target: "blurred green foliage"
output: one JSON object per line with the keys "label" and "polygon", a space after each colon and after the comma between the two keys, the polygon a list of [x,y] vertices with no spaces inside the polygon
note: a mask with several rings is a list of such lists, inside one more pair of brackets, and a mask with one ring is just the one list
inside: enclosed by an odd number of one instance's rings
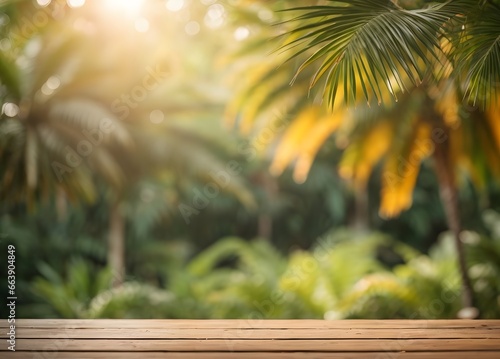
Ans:
{"label": "blurred green foliage", "polygon": [[[207,14],[223,2],[186,0],[182,10],[163,16],[165,1],[148,1],[147,15],[152,32],[139,34],[128,25],[110,26],[111,17],[102,12],[96,18],[92,8],[69,9],[65,1],[54,1],[43,11],[30,0],[0,1],[2,41],[21,28],[34,12],[54,10],[62,3],[66,17],[57,15],[28,35],[10,37],[10,45],[0,41],[0,97],[3,104],[17,105],[20,112],[12,117],[3,110],[0,119],[0,205],[0,256],[7,244],[15,244],[19,317],[111,318],[453,318],[460,307],[460,288],[454,250],[447,235],[438,236],[447,228],[437,189],[437,181],[428,163],[424,163],[416,181],[412,207],[397,219],[382,220],[377,212],[380,204],[381,166],[375,166],[364,193],[356,192],[335,170],[344,152],[330,137],[320,149],[304,183],[295,182],[291,168],[276,178],[268,172],[279,131],[268,138],[258,132],[239,134],[222,126],[228,100],[243,101],[256,93],[257,99],[234,117],[235,127],[244,127],[244,116],[266,108],[270,119],[288,117],[270,107],[270,102],[285,97],[293,111],[312,100],[296,89],[310,86],[307,70],[291,91],[288,82],[298,62],[276,67],[281,58],[270,60],[271,38],[281,30],[270,25],[284,15],[271,11],[294,4],[284,1],[224,1],[224,25],[211,27],[206,24]],[[461,198],[469,265],[483,318],[500,318],[500,216],[500,189],[489,182],[480,194],[465,180]],[[126,118],[114,118],[135,145],[103,145],[98,152],[107,152],[112,162],[101,162],[96,155],[77,169],[81,176],[60,183],[52,172],[51,161],[65,156],[60,149],[83,140],[80,124],[97,122],[104,111],[111,111],[112,103],[143,80],[145,65],[154,65],[156,61],[172,70],[169,76],[136,107],[128,108]],[[107,239],[113,199],[118,194],[124,222],[126,282],[114,289],[112,272],[107,265]],[[221,170],[231,159],[241,166],[241,176],[232,177],[234,186],[216,196],[186,223],[178,205],[192,203],[194,195],[214,179],[207,173]],[[40,87],[55,74],[61,75],[61,88],[34,106],[37,89],[30,79],[36,73]],[[268,86],[265,91],[255,85],[235,97],[234,89],[221,83],[223,77],[244,88],[249,79]],[[240,203],[251,198],[258,204],[254,210]],[[185,31],[196,22],[200,31],[192,36]],[[59,117],[50,115],[62,102],[64,111]],[[408,8],[421,6],[422,1],[403,1]],[[264,97],[276,86],[280,93]],[[237,34],[248,34],[247,39],[236,39]],[[82,192],[93,196],[82,202]],[[2,265],[0,283],[6,283]],[[5,298],[6,286],[1,286],[0,295]],[[41,176],[27,173],[36,168]],[[159,110],[162,116],[151,116]]]}
{"label": "blurred green foliage", "polygon": [[[165,283],[160,286],[147,284],[140,277],[128,281],[121,287],[109,290],[110,274],[107,269],[90,265],[88,261],[68,258],[66,275],[62,276],[53,268],[43,263],[39,265],[40,276],[35,279],[29,291],[36,299],[36,304],[22,309],[23,316],[37,317],[88,318],[231,318],[250,319],[273,318],[323,318],[330,319],[353,318],[453,318],[460,307],[460,284],[452,238],[445,233],[427,255],[380,233],[362,234],[346,230],[337,230],[319,238],[311,250],[297,250],[284,255],[265,240],[247,241],[233,237],[223,239],[194,257],[181,259],[179,247],[170,247],[171,260],[155,268],[165,274]],[[486,212],[485,219],[491,228],[489,237],[467,232],[468,261],[483,318],[498,318],[500,314],[500,213]]]}

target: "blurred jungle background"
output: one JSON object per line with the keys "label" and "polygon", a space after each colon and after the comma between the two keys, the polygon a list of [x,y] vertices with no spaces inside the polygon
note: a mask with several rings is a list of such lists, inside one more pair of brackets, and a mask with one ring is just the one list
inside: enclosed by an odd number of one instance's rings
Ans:
{"label": "blurred jungle background", "polygon": [[500,318],[500,1],[355,0],[351,1],[171,0],[0,0],[0,100],[0,198],[1,296],[7,298],[7,245],[15,245],[17,310],[18,318],[415,318]]}

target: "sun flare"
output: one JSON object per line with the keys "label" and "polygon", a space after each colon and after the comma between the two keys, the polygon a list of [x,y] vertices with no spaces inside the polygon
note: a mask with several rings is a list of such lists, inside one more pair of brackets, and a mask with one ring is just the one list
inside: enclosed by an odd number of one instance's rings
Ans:
{"label": "sun flare", "polygon": [[144,0],[125,0],[127,1],[119,0],[103,0],[103,6],[109,10],[119,12],[123,12],[130,16],[139,15],[140,11],[144,4]]}

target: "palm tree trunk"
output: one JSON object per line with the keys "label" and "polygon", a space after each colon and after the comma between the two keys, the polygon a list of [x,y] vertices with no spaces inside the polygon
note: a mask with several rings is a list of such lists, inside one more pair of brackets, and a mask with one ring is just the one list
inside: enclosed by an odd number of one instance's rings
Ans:
{"label": "palm tree trunk", "polygon": [[112,285],[115,287],[120,286],[123,282],[125,271],[125,256],[124,233],[124,220],[119,207],[119,201],[116,201],[112,206],[110,212],[109,223],[108,246],[108,256],[107,261],[113,275],[113,280]]}
{"label": "palm tree trunk", "polygon": [[273,223],[273,219],[270,208],[273,201],[275,201],[278,188],[275,179],[268,174],[264,172],[259,178],[259,183],[262,187],[266,194],[266,201],[263,207],[259,213],[258,219],[257,234],[258,238],[270,241],[272,240]]}
{"label": "palm tree trunk", "polygon": [[59,222],[63,222],[66,219],[67,215],[67,200],[65,191],[59,186],[58,186],[56,190],[56,210],[57,218]]}
{"label": "palm tree trunk", "polygon": [[474,307],[474,294],[466,263],[464,246],[460,238],[460,234],[462,230],[459,206],[458,190],[455,181],[449,154],[448,144],[446,141],[441,144],[437,144],[434,152],[435,168],[438,180],[441,200],[443,205],[448,225],[453,235],[458,257],[458,261],[462,284],[462,304],[463,308],[470,308]]}
{"label": "palm tree trunk", "polygon": [[364,190],[357,189],[354,193],[354,216],[352,224],[353,228],[357,231],[362,232],[366,232],[369,228],[370,225],[369,220],[368,195],[368,191]]}

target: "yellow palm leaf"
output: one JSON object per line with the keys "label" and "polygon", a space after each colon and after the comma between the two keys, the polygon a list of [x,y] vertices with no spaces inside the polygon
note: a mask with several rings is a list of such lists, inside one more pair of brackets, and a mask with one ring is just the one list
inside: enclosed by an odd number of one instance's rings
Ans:
{"label": "yellow palm leaf", "polygon": [[414,133],[409,144],[409,150],[404,154],[393,152],[388,159],[384,168],[382,182],[382,197],[379,212],[382,217],[393,217],[397,215],[402,211],[410,207],[412,203],[412,196],[419,170],[422,161],[431,154],[433,147],[426,145],[431,139],[431,128],[427,123],[417,122]]}
{"label": "yellow palm leaf", "polygon": [[[445,88],[443,92],[436,96],[435,104],[435,108],[438,113],[441,114],[444,121],[446,125],[452,128],[456,128],[460,123],[459,104],[457,100],[456,92],[456,88],[450,84]],[[437,91],[441,90],[436,88],[436,92]]]}
{"label": "yellow palm leaf", "polygon": [[[266,113],[266,109],[261,106],[271,97],[273,97],[273,108],[279,107],[278,101],[291,95],[289,90],[277,95],[277,88],[271,84],[268,86],[262,87],[246,100],[245,105],[241,113],[241,120],[240,129],[243,134],[247,134],[251,131],[253,123],[255,122],[258,116],[262,116]],[[281,84],[286,82],[289,74],[281,73],[272,78],[273,83]]]}
{"label": "yellow palm leaf", "polygon": [[492,135],[496,143],[497,148],[500,150],[500,99],[499,99],[487,109],[486,114],[486,118],[490,128],[491,128]]}
{"label": "yellow palm leaf", "polygon": [[314,126],[306,136],[304,133],[304,140],[301,146],[294,172],[294,180],[299,183],[305,182],[311,166],[317,153],[322,145],[326,140],[339,126],[345,118],[347,112],[344,108],[324,117],[318,122]]}
{"label": "yellow palm leaf", "polygon": [[283,138],[277,148],[270,170],[273,175],[280,175],[286,167],[296,158],[301,150],[301,142],[304,138],[304,134],[308,133],[315,124],[320,116],[320,106],[316,105],[311,105],[303,110],[288,128],[283,136]]}
{"label": "yellow palm leaf", "polygon": [[491,174],[497,178],[500,177],[500,150],[499,143],[496,137],[495,131],[498,131],[499,124],[495,121],[487,120],[488,116],[480,116],[483,118],[479,118],[479,121],[475,121],[476,125],[478,128],[478,136],[480,144],[486,160],[487,166]]}
{"label": "yellow palm leaf", "polygon": [[387,153],[393,136],[394,130],[390,122],[386,120],[382,120],[375,123],[375,126],[366,132],[365,136],[360,137],[357,141],[349,146],[344,155],[339,166],[339,173],[344,179],[351,180],[356,187],[360,189],[364,188],[373,168],[382,157]]}
{"label": "yellow palm leaf", "polygon": [[454,130],[450,131],[449,142],[450,140],[450,161],[452,161],[454,167],[458,169],[462,169],[470,175],[472,181],[477,188],[484,188],[485,184],[485,177],[478,171],[477,167],[473,165],[473,161],[471,155],[473,151],[472,143],[474,142],[471,135],[472,135],[468,127],[464,126],[463,122],[460,127]]}
{"label": "yellow palm leaf", "polygon": [[[235,71],[236,74],[233,79],[228,80],[231,84],[235,83],[237,88],[235,92],[236,94],[226,107],[225,116],[225,123],[229,126],[233,126],[238,114],[243,107],[247,107],[248,105],[247,101],[253,97],[253,94],[249,94],[248,91],[254,84],[262,82],[262,78],[274,67],[278,67],[277,63],[262,62],[261,64],[257,64],[254,62],[246,63],[247,66],[239,71]],[[247,68],[251,66],[252,70],[250,72]],[[261,88],[259,93],[263,93]]]}

